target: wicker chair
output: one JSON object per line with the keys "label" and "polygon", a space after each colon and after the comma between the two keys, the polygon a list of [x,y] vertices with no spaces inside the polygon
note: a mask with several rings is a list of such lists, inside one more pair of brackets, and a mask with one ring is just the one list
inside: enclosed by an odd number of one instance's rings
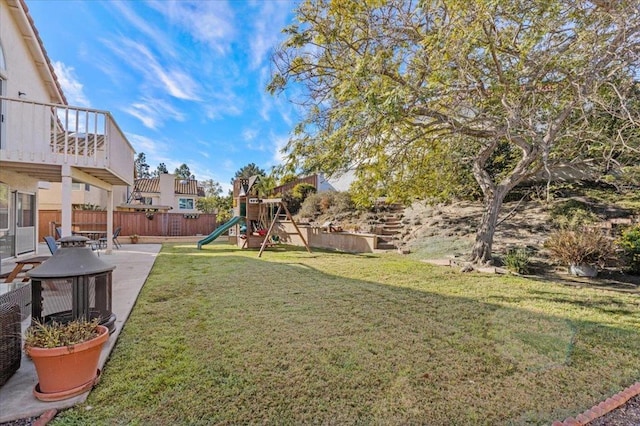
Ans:
{"label": "wicker chair", "polygon": [[20,318],[21,316],[19,305],[11,303],[0,304],[0,386],[4,385],[7,381],[20,367],[22,355],[21,350],[22,339]]}

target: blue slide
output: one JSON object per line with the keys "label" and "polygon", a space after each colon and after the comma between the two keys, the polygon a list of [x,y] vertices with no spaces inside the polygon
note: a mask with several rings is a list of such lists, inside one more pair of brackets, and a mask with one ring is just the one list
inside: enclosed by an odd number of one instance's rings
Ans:
{"label": "blue slide", "polygon": [[210,234],[206,237],[199,241],[198,240],[197,247],[199,249],[201,249],[202,245],[211,243],[213,241],[221,235],[230,228],[239,222],[242,218],[239,216],[235,216],[227,222],[217,228]]}

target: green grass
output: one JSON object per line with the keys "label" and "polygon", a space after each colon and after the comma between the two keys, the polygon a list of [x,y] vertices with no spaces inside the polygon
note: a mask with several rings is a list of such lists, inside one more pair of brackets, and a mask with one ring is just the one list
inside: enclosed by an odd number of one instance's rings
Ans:
{"label": "green grass", "polygon": [[451,268],[437,267],[395,254],[355,255],[325,252],[310,254],[298,249],[266,251],[260,260],[255,251],[242,251],[226,244],[211,244],[200,251],[185,245],[164,245],[98,384],[85,404],[60,414],[53,424],[103,425],[214,424],[546,424],[581,412],[640,379],[640,301],[637,296],[559,285],[514,277],[459,272]]}

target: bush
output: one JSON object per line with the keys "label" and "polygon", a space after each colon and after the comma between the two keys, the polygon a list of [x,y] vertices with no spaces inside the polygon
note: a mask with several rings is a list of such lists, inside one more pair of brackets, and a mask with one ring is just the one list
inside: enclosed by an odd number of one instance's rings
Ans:
{"label": "bush", "polygon": [[314,219],[321,215],[326,214],[338,215],[341,213],[349,212],[353,211],[354,206],[349,193],[345,192],[328,191],[315,194],[309,195],[302,204],[298,214],[302,217]]}
{"label": "bush", "polygon": [[510,271],[520,274],[524,274],[528,273],[530,269],[531,259],[531,252],[527,248],[523,247],[517,247],[515,248],[510,248],[507,252],[503,258],[503,262],[506,268]]}
{"label": "bush", "polygon": [[281,196],[291,214],[294,215],[298,213],[304,201],[310,196],[316,193],[316,189],[312,184],[301,183],[294,186],[292,190],[286,192]]}
{"label": "bush", "polygon": [[311,194],[315,194],[317,190],[313,185],[305,183],[300,183],[295,185],[292,190],[292,194],[295,198],[299,199],[301,203]]}
{"label": "bush", "polygon": [[627,272],[634,274],[640,274],[640,224],[624,230],[616,242],[617,244],[622,250]]}
{"label": "bush", "polygon": [[590,224],[596,223],[601,219],[592,211],[588,204],[578,200],[570,199],[565,201],[555,204],[550,211],[550,217],[556,226],[562,229],[578,229]]}
{"label": "bush", "polygon": [[580,265],[584,264],[604,267],[606,263],[615,259],[615,248],[612,240],[607,237],[598,229],[585,228],[583,229],[565,229],[554,232],[543,246],[549,251],[550,259],[568,266],[573,265]]}

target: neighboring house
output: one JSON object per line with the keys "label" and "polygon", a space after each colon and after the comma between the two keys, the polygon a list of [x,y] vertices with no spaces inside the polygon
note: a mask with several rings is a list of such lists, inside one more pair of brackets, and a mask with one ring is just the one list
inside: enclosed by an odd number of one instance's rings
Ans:
{"label": "neighboring house", "polygon": [[[107,210],[108,202],[108,196],[107,192],[97,187],[84,183],[74,182],[72,185],[72,209],[81,209],[88,208],[96,210]],[[42,183],[38,191],[38,210],[54,210],[59,211],[62,209],[61,202],[62,184],[56,182],[52,182],[44,185]],[[117,205],[127,202],[127,193],[128,187],[120,186],[116,186],[113,191],[114,204]]]}
{"label": "neighboring house", "polygon": [[198,185],[197,180],[189,179],[181,179],[172,174],[162,174],[158,177],[150,178],[142,178],[136,179],[128,202],[118,206],[118,210],[143,211],[155,211],[186,214],[190,214],[201,213],[196,207],[196,201],[200,198],[205,196],[204,188]]}
{"label": "neighboring house", "polygon": [[0,0],[0,259],[36,251],[37,240],[39,196],[38,189],[56,182],[60,184],[62,235],[71,235],[73,183],[88,184],[106,191],[107,203],[107,233],[113,232],[113,192],[115,187],[133,185],[134,150],[109,112],[68,105],[44,47],[23,0]]}

